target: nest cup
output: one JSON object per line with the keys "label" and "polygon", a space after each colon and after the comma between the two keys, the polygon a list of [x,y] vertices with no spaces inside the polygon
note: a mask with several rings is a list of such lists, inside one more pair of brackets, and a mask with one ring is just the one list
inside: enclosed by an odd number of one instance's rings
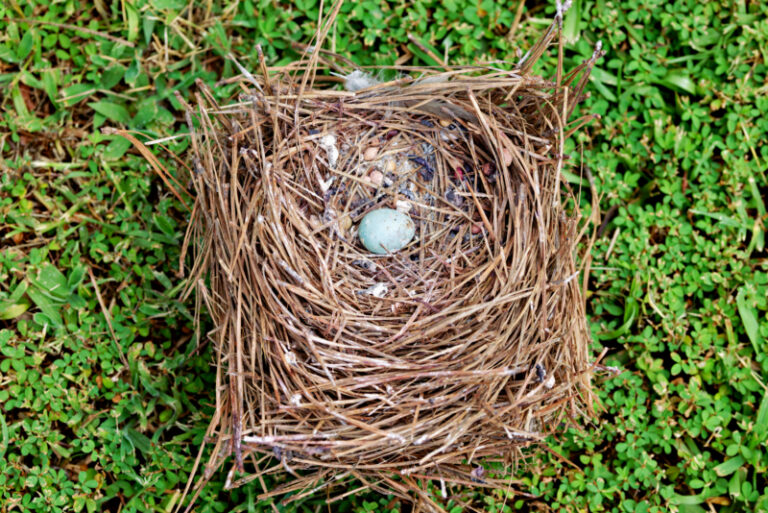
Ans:
{"label": "nest cup", "polygon": [[[221,107],[202,83],[197,107],[188,111],[194,157],[195,204],[187,239],[197,254],[191,277],[216,326],[210,334],[217,350],[217,411],[208,433],[214,450],[203,478],[229,460],[228,488],[261,478],[265,497],[290,492],[289,502],[352,477],[360,486],[426,503],[436,500],[422,480],[461,485],[499,486],[524,449],[588,411],[591,371],[583,300],[576,257],[584,226],[572,192],[562,180],[564,141],[587,117],[568,124],[598,52],[576,69],[547,80],[530,74],[533,63],[559,34],[558,20],[512,72],[482,66],[433,69],[396,68],[397,79],[386,82],[371,80],[356,91],[340,90],[324,70],[332,69],[349,78],[351,70],[337,57],[316,47],[306,59],[287,67],[243,75],[239,100]],[[373,253],[360,242],[360,223],[367,214],[386,207],[409,217],[416,233],[402,249]],[[264,475],[292,473],[280,486],[265,486]]]}

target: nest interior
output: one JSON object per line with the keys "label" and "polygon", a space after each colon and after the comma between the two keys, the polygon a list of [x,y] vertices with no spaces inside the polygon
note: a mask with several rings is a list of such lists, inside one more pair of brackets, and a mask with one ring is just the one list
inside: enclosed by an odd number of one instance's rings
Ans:
{"label": "nest interior", "polygon": [[[514,462],[522,449],[581,416],[591,403],[587,332],[577,256],[584,229],[573,193],[562,180],[564,142],[589,116],[568,123],[598,52],[574,70],[548,80],[532,75],[531,66],[558,35],[558,20],[512,72],[488,67],[460,67],[441,70],[396,68],[397,78],[352,92],[325,85],[319,71],[328,68],[348,72],[332,54],[318,49],[294,65],[242,76],[243,94],[231,104],[219,106],[202,83],[195,108],[187,106],[194,156],[195,203],[186,242],[196,253],[190,279],[214,321],[210,336],[217,350],[217,410],[209,431],[213,452],[204,477],[229,459],[232,463],[227,486],[237,486],[270,473],[287,472],[295,476],[279,487],[264,490],[264,497],[293,491],[290,501],[351,476],[363,487],[431,501],[420,480],[430,478],[450,483],[499,486],[503,467]],[[374,255],[361,244],[357,228],[364,215],[385,206],[408,215],[415,226],[414,240],[398,251]],[[492,473],[479,463],[501,461]]]}

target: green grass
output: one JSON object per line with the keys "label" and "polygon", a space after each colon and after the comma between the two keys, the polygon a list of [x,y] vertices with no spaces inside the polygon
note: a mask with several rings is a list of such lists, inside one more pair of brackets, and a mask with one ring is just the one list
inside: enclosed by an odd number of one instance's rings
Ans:
{"label": "green grass", "polygon": [[[0,511],[169,511],[178,500],[212,414],[214,378],[209,347],[196,341],[191,314],[193,302],[179,302],[178,258],[187,212],[124,139],[100,133],[103,126],[126,126],[150,139],[186,132],[175,91],[190,99],[197,78],[211,84],[237,71],[224,57],[231,50],[245,66],[255,69],[256,44],[262,44],[271,65],[293,60],[292,41],[310,42],[320,4],[314,0],[285,3],[248,0],[225,8],[204,2],[192,11],[183,0],[99,2],[83,11],[86,1],[6,1],[0,7],[0,464]],[[599,38],[608,53],[593,76],[587,108],[603,117],[568,148],[576,166],[588,167],[595,178],[605,222],[594,247],[589,302],[595,353],[608,347],[607,364],[621,366],[623,374],[596,383],[603,409],[591,425],[551,440],[551,448],[575,462],[577,469],[548,454],[538,455],[520,476],[532,500],[503,491],[476,496],[474,507],[487,511],[768,512],[768,357],[768,255],[765,248],[768,147],[764,144],[768,130],[768,6],[758,1],[632,0],[576,0],[565,21],[569,65],[582,61]],[[554,4],[528,1],[517,32],[506,37],[518,5],[466,0],[377,2],[346,3],[333,39],[336,50],[363,65],[387,64],[410,51],[410,64],[433,64],[408,35],[456,63],[495,59],[516,60],[516,48],[526,49],[554,13]],[[254,486],[222,493],[224,475],[219,472],[198,499],[197,511],[271,511]],[[400,505],[370,494],[350,498],[334,509],[349,511],[387,511]],[[322,497],[306,500],[285,511],[326,511]],[[168,149],[181,155],[187,144],[183,138],[168,141]],[[231,85],[214,89],[222,100],[236,93]],[[461,503],[452,500],[446,510],[462,511]]]}

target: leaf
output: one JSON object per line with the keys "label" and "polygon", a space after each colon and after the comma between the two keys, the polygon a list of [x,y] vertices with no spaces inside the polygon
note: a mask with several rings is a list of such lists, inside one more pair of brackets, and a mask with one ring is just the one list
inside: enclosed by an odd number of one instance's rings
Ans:
{"label": "leaf", "polygon": [[7,301],[10,302],[16,302],[20,300],[24,296],[29,284],[26,280],[22,280],[17,286],[8,298]]}
{"label": "leaf", "polygon": [[42,292],[47,294],[51,299],[63,301],[69,295],[70,291],[66,277],[53,265],[49,263],[44,263],[34,275],[28,275],[30,282]]}
{"label": "leaf", "polygon": [[17,63],[19,60],[16,55],[11,49],[4,45],[0,45],[0,60],[13,64]]}
{"label": "leaf", "polygon": [[156,226],[166,235],[171,238],[174,238],[178,235],[173,223],[169,218],[163,215],[153,215],[153,219]]}
{"label": "leaf", "polygon": [[612,93],[610,89],[607,87],[600,81],[593,76],[591,74],[589,78],[590,81],[598,91],[602,95],[610,102],[616,102],[617,100],[616,96]]}
{"label": "leaf", "polygon": [[129,441],[134,448],[138,449],[141,453],[145,453],[149,451],[151,447],[151,441],[148,437],[132,428],[129,427],[123,430],[125,438]]}
{"label": "leaf", "polygon": [[125,67],[119,64],[113,64],[106,69],[102,74],[100,85],[102,89],[111,89],[117,85],[123,77],[126,71]]}
{"label": "leaf", "polygon": [[24,34],[18,47],[16,52],[16,56],[19,61],[24,60],[30,53],[33,47],[34,43],[34,30],[30,29]]}
{"label": "leaf", "polygon": [[2,438],[0,445],[0,460],[2,460],[8,447],[10,438],[9,435],[9,430],[4,416],[0,410],[0,431]]}
{"label": "leaf", "polygon": [[442,66],[443,64],[430,55],[438,57],[442,54],[437,49],[428,43],[425,42],[414,34],[410,35],[410,36],[415,42],[408,45],[409,50],[426,64],[432,66]]}
{"label": "leaf", "polygon": [[581,177],[573,173],[569,172],[565,170],[561,170],[561,175],[570,183],[575,185],[579,185],[584,187],[588,187],[589,183],[586,177]]}
{"label": "leaf", "polygon": [[20,302],[18,303],[0,303],[0,320],[9,320],[18,317],[28,310],[29,306],[30,306],[28,302]]}
{"label": "leaf", "polygon": [[[62,319],[59,313],[59,306],[55,305],[47,296],[35,288],[30,288],[27,293],[30,298],[54,327],[59,327],[63,325]],[[36,320],[39,316],[35,316]]]}
{"label": "leaf", "polygon": [[579,40],[581,28],[582,8],[582,0],[574,0],[573,4],[564,16],[562,33],[564,39],[567,44],[573,44]]}
{"label": "leaf", "polygon": [[133,127],[142,128],[154,120],[158,114],[159,108],[156,99],[153,98],[142,102],[137,106],[137,112],[133,119],[132,124]]}
{"label": "leaf", "polygon": [[604,68],[594,67],[590,73],[590,77],[592,77],[596,80],[604,84],[612,86],[618,86],[618,78],[613,74],[603,69]]}
{"label": "leaf", "polygon": [[102,154],[102,158],[106,160],[115,160],[119,159],[130,149],[131,145],[130,141],[122,137],[113,137],[111,142],[107,145]]}
{"label": "leaf", "polygon": [[742,287],[738,292],[736,300],[738,310],[746,333],[752,344],[756,354],[760,354],[759,347],[760,338],[759,331],[759,327],[756,315],[753,309],[747,304],[746,295],[746,289]]}
{"label": "leaf", "polygon": [[628,297],[625,303],[624,316],[622,325],[615,329],[607,332],[597,334],[596,337],[599,340],[613,340],[628,332],[634,323],[639,311],[639,306],[636,299],[633,297]]}
{"label": "leaf", "polygon": [[746,228],[744,224],[728,216],[721,213],[714,213],[706,212],[695,209],[691,209],[690,212],[694,214],[712,218],[716,220],[720,223],[726,226],[737,228]]}
{"label": "leaf", "polygon": [[87,103],[95,111],[104,116],[111,121],[127,125],[130,121],[130,116],[126,108],[121,105],[111,102],[105,101]]}
{"label": "leaf", "polygon": [[67,282],[68,292],[72,292],[76,290],[78,286],[82,283],[86,272],[86,268],[83,264],[79,264],[71,270],[68,277]]}
{"label": "leaf", "polygon": [[138,35],[139,27],[139,20],[140,18],[138,10],[129,2],[122,2],[125,9],[128,25],[128,32],[127,37],[128,41],[133,42],[135,41]]}
{"label": "leaf", "polygon": [[87,303],[79,294],[73,294],[68,297],[67,302],[72,310],[80,310],[86,307]]}
{"label": "leaf", "polygon": [[48,95],[50,100],[55,104],[57,102],[58,88],[58,78],[59,80],[58,70],[47,70],[42,73],[42,81],[43,87],[45,91]]}
{"label": "leaf", "polygon": [[727,476],[731,474],[737,470],[744,464],[745,460],[742,456],[739,455],[724,462],[714,467],[714,471],[718,474],[717,475],[722,477]]}
{"label": "leaf", "polygon": [[696,505],[704,503],[705,500],[700,493],[699,495],[685,496],[679,495],[675,495],[671,497],[670,502],[676,505]]}
{"label": "leaf", "polygon": [[150,43],[156,22],[155,18],[147,16],[142,19],[142,29],[144,36],[145,44],[148,45]]}
{"label": "leaf", "polygon": [[67,87],[60,91],[61,101],[70,106],[80,101],[89,97],[92,93],[96,91],[96,87],[94,84],[86,83],[80,83],[82,84],[77,84]]}
{"label": "leaf", "polygon": [[745,469],[742,469],[735,473],[729,482],[729,494],[734,498],[739,498],[741,495],[741,485],[745,476]]}
{"label": "leaf", "polygon": [[697,86],[686,72],[672,70],[662,79],[657,81],[658,84],[669,88],[674,89],[693,95],[697,95]]}

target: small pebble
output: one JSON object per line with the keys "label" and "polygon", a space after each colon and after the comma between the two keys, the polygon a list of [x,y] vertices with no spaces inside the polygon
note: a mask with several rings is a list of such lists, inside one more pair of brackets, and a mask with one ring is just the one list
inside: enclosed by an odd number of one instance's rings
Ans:
{"label": "small pebble", "polygon": [[368,175],[368,179],[374,186],[379,187],[383,184],[384,180],[384,174],[380,171],[376,170],[372,170]]}
{"label": "small pebble", "polygon": [[473,224],[471,228],[471,233],[476,235],[482,232],[482,228],[480,224]]}
{"label": "small pebble", "polygon": [[350,217],[348,216],[343,216],[338,222],[338,227],[341,234],[344,235],[351,226],[352,225],[352,221]]}
{"label": "small pebble", "polygon": [[401,211],[399,212],[407,213],[411,211],[412,205],[409,201],[397,200],[396,203],[396,210]]}
{"label": "small pebble", "polygon": [[379,151],[377,147],[371,147],[367,148],[364,153],[364,158],[366,161],[370,161],[374,160],[377,156]]}

